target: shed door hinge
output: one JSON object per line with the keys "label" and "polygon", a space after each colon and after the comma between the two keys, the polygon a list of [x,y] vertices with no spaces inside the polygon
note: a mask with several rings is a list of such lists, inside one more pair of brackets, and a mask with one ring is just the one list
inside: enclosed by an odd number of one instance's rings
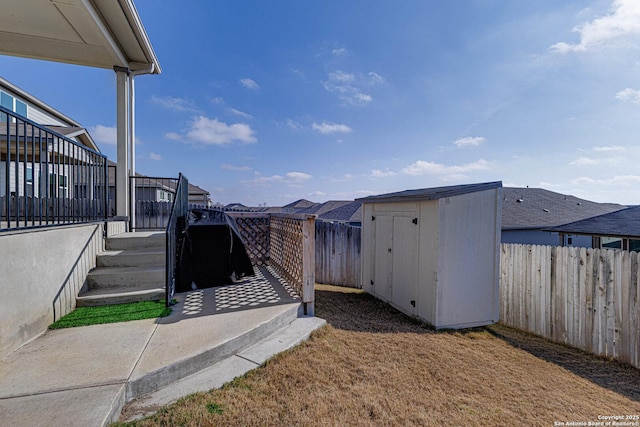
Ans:
{"label": "shed door hinge", "polygon": [[374,216],[372,216],[371,219],[373,221],[375,221],[376,217]]}
{"label": "shed door hinge", "polygon": [[418,218],[414,218],[412,221],[412,223],[417,225],[418,223]]}

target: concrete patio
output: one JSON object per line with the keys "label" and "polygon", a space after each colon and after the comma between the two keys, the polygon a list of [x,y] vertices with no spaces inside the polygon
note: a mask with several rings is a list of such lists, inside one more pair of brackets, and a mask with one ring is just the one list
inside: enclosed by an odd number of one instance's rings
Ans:
{"label": "concrete patio", "polygon": [[125,403],[132,402],[139,414],[144,415],[187,394],[215,388],[258,366],[272,356],[296,345],[308,337],[311,332],[326,323],[323,319],[301,316],[301,301],[272,270],[256,267],[256,276],[231,285],[177,294],[173,312],[165,318],[48,331],[12,353],[0,361],[0,424],[15,426],[102,426],[118,419]]}

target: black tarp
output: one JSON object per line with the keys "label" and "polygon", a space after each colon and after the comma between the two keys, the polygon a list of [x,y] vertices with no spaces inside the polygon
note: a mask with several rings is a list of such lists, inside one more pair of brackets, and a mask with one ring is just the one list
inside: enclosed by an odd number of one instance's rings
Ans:
{"label": "black tarp", "polygon": [[220,211],[200,209],[193,209],[189,213],[187,230],[184,234],[184,241],[179,261],[179,272],[176,291],[182,292],[194,289],[194,285],[198,288],[206,288],[233,283],[233,274],[237,279],[254,274],[253,266],[240,236],[235,220],[224,212]]}

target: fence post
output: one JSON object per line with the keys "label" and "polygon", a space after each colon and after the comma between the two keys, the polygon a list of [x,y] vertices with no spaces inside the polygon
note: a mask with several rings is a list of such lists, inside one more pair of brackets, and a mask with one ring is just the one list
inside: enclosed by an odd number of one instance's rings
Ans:
{"label": "fence post", "polygon": [[314,309],[315,271],[315,217],[311,216],[306,218],[303,223],[302,231],[303,237],[303,270],[302,298],[304,306],[305,314],[310,316],[314,316]]}

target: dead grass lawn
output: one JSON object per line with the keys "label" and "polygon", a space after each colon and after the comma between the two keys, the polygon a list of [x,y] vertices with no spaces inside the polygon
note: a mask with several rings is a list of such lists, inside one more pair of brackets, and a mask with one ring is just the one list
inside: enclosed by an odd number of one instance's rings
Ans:
{"label": "dead grass lawn", "polygon": [[375,425],[458,426],[499,426],[504,425],[553,426],[555,422],[581,422],[598,421],[598,415],[640,415],[640,371],[625,365],[595,357],[501,326],[456,332],[434,332],[363,293],[320,285],[316,292],[316,313],[331,325],[317,332],[304,344],[271,360],[265,365],[219,390],[193,395],[163,409],[153,417],[130,424],[140,426],[218,426],[239,425],[284,426],[326,425],[335,426]]}

